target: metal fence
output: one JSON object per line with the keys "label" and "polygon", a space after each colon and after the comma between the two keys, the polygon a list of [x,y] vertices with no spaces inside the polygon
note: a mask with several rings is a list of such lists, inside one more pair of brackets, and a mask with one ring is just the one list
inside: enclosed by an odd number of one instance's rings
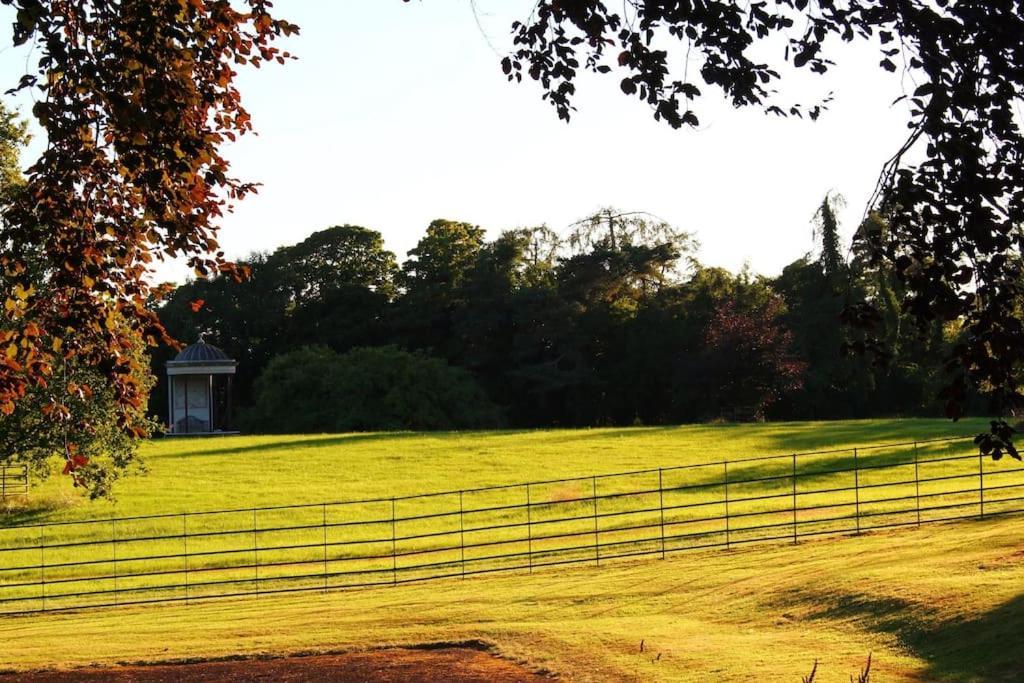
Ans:
{"label": "metal fence", "polygon": [[0,500],[5,500],[10,497],[21,496],[28,496],[29,492],[29,484],[28,469],[26,465],[18,465],[12,466],[0,465]]}
{"label": "metal fence", "polygon": [[980,518],[1024,512],[1024,467],[981,457],[965,438],[764,457],[391,498],[0,527],[0,615],[291,592],[379,586],[586,562],[600,564],[621,558],[656,557],[699,548],[727,548],[754,543],[787,541],[968,518]]}

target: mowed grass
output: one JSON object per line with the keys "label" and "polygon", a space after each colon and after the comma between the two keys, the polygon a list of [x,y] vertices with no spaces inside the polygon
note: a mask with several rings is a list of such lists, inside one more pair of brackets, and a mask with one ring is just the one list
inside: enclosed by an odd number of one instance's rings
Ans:
{"label": "mowed grass", "polygon": [[[1015,680],[1019,667],[1021,562],[1019,517],[1005,517],[781,546],[779,541],[730,550],[673,550],[723,542],[719,481],[721,460],[974,433],[984,424],[914,420],[464,434],[249,437],[154,442],[145,449],[151,473],[122,484],[116,504],[66,503],[53,480],[32,493],[39,506],[7,517],[11,521],[64,520],[363,499],[630,470],[715,463],[714,467],[666,472],[668,560],[660,560],[652,494],[600,500],[603,563],[601,567],[566,566],[390,587],[174,605],[0,619],[0,664],[13,668],[321,650],[472,639],[493,643],[502,653],[577,679],[745,680],[806,674],[815,658],[822,659],[824,680],[845,680],[872,650],[883,680]],[[383,529],[344,526],[348,519],[385,519],[389,510],[369,505],[258,513],[259,538],[232,535],[190,539],[192,598],[204,573],[219,592],[226,583],[234,590],[319,586],[324,573],[331,588],[344,584],[353,556],[380,546],[349,543],[388,536]],[[487,546],[458,557],[454,516],[399,523],[399,538],[442,527],[443,534],[399,541],[401,578],[422,578],[416,559],[429,556],[442,573],[490,569],[522,566],[526,548],[516,508],[468,515],[464,528],[512,525],[465,538],[499,540],[512,559],[486,559],[496,554]],[[733,544],[788,535],[788,464],[786,459],[731,469],[730,479],[762,479],[732,486]],[[846,452],[799,459],[801,508],[801,532],[852,530],[852,492],[811,494],[811,490],[846,489],[850,458]],[[73,580],[63,586],[109,596],[109,570],[106,523],[47,527],[47,545],[94,540],[96,544],[46,550],[46,580]],[[535,487],[532,513],[560,519],[543,533],[584,539],[580,551],[560,540],[533,542],[531,558],[591,560],[583,532],[593,480]],[[860,466],[900,465],[861,472],[861,485],[878,485],[875,504],[864,490],[860,506],[866,524],[912,524],[914,507],[885,500],[913,494],[907,448],[861,451]],[[153,584],[177,586],[175,559],[132,560],[131,544],[122,542],[115,554],[121,594],[178,597],[175,588],[153,593]],[[986,463],[987,485],[1009,486],[989,498],[989,514],[1022,506],[993,501],[1022,495],[1014,464]],[[957,491],[978,462],[940,461],[922,468],[921,477],[957,477],[933,485]],[[191,534],[245,527],[249,512],[189,517]],[[653,490],[652,473],[599,480],[600,494]],[[116,523],[116,536],[176,534],[177,516],[170,522]],[[975,513],[977,493],[930,498],[945,507],[930,518]],[[330,563],[317,562],[321,529],[262,532],[275,526],[315,526],[330,509]],[[453,508],[451,496],[408,502],[398,517]],[[141,557],[181,553],[177,540],[155,540],[135,552]],[[969,445],[922,447],[923,460],[970,452]],[[367,576],[391,580],[391,561],[369,561]],[[279,565],[252,575],[249,543],[259,546],[260,562]],[[507,501],[488,493],[465,508],[499,507]],[[641,562],[609,558],[629,551],[653,553]],[[310,547],[273,550],[286,536]],[[88,604],[50,597],[49,607]],[[768,528],[743,534],[736,528],[760,522]],[[92,559],[87,568],[49,566]],[[75,632],[75,653],[59,640]],[[37,609],[30,584],[20,589]],[[7,546],[22,533],[8,528]],[[158,574],[130,580],[127,572]],[[522,489],[502,493],[516,501]]]}
{"label": "mowed grass", "polygon": [[872,652],[874,681],[1018,681],[1023,675],[1021,625],[1024,621],[1024,547],[1019,519],[1004,518],[780,545],[685,553],[657,559],[497,575],[373,589],[116,609],[0,619],[0,668],[10,670],[346,650],[469,640],[483,640],[505,656],[579,681],[797,681],[819,660],[818,682],[847,681]]}
{"label": "mowed grass", "polygon": [[29,511],[8,517],[8,523],[70,520],[97,517],[144,515],[391,497],[495,485],[721,461],[731,459],[975,434],[988,426],[986,420],[974,419],[955,423],[945,420],[878,420],[604,429],[483,432],[315,435],[161,439],[145,444],[141,452],[149,474],[120,481],[115,487],[116,503],[88,502],[59,475],[32,489],[34,504]]}

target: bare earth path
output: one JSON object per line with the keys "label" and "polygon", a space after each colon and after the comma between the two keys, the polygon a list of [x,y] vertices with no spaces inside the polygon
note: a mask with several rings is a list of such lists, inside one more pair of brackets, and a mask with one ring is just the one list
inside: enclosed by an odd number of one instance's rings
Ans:
{"label": "bare earth path", "polygon": [[81,669],[66,671],[43,671],[0,676],[0,681],[28,681],[34,683],[59,683],[78,681],[177,683],[263,681],[303,682],[310,681],[335,681],[341,683],[353,683],[367,681],[394,683],[420,681],[443,681],[455,683],[472,683],[490,681],[533,683],[550,680],[515,664],[483,651],[461,647],[432,649],[393,649],[335,655],[317,655],[271,659],[223,661],[168,665],[125,666]]}

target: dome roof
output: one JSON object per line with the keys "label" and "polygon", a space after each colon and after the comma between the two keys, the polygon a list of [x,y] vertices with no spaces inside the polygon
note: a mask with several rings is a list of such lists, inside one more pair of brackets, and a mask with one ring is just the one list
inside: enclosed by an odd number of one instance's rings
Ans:
{"label": "dome roof", "polygon": [[181,362],[204,363],[230,361],[231,359],[219,348],[201,341],[187,346],[178,353],[173,362]]}

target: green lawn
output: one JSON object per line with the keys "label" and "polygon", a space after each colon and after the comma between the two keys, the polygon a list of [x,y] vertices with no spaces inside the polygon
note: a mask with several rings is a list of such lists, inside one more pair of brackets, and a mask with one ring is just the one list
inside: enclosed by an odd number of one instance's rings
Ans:
{"label": "green lawn", "polygon": [[[70,499],[61,479],[35,487],[31,506],[8,516],[6,523],[241,509],[231,514],[188,516],[189,533],[202,534],[251,524],[251,507],[376,498],[650,468],[716,463],[715,467],[664,472],[668,559],[662,560],[649,528],[658,513],[646,503],[659,493],[617,498],[619,491],[654,491],[656,472],[596,480],[601,500],[600,541],[614,543],[600,566],[571,565],[379,588],[180,604],[0,618],[0,668],[354,648],[480,638],[507,655],[579,679],[747,680],[806,674],[815,658],[823,662],[819,680],[845,680],[872,650],[881,680],[1013,680],[1020,675],[1020,583],[1024,575],[1020,518],[1010,516],[784,544],[778,541],[736,549],[672,552],[694,541],[723,542],[718,501],[721,460],[823,449],[845,451],[799,459],[800,532],[850,530],[853,503],[846,479],[853,447],[974,433],[983,423],[910,420],[490,433],[247,437],[153,442],[144,451],[150,474],[122,482],[115,505]],[[204,576],[249,591],[259,579],[263,588],[317,586],[326,568],[331,588],[345,584],[343,574],[364,539],[346,520],[387,518],[391,502],[258,513],[258,539],[212,536],[189,539],[192,598]],[[47,527],[47,544],[91,542],[46,550],[46,581],[74,579],[66,585],[107,590],[110,580],[81,578],[105,575],[113,558],[120,572],[167,572],[169,559],[133,560],[129,543],[108,556],[109,522]],[[731,487],[732,515],[768,522],[766,531],[732,529],[732,544],[790,533],[779,518],[790,519],[790,459],[734,466],[729,480],[760,479]],[[860,451],[862,497],[857,504],[865,520],[911,524],[915,512],[886,498],[907,496],[911,451],[905,448]],[[440,535],[399,541],[399,577],[419,578],[415,558],[428,556],[454,571],[518,566],[519,559],[487,559],[491,546],[472,548],[460,558],[449,541],[458,530],[445,526]],[[500,541],[506,553],[526,550],[521,527],[487,529],[516,522],[523,487],[466,496],[466,509],[500,508],[466,515],[465,529],[485,529],[466,539]],[[532,513],[556,518],[587,517],[592,480],[535,486]],[[957,477],[931,486],[963,486],[979,463],[943,460],[971,449],[964,444],[920,447],[921,477]],[[399,503],[399,537],[418,536],[440,522],[418,516],[457,504],[452,495]],[[988,499],[989,514],[1023,506],[996,501],[1020,495],[1024,481],[1014,464],[988,462],[985,484],[1007,486]],[[113,522],[116,537],[170,535],[181,519]],[[977,510],[977,494],[929,498],[948,507],[923,519]],[[568,559],[590,559],[593,549],[552,553],[559,541],[533,541],[531,558]],[[177,539],[144,541],[139,557],[178,554]],[[259,545],[261,573],[232,568],[249,556],[250,542]],[[572,534],[592,519],[552,522],[548,534]],[[25,530],[0,530],[0,548],[27,541]],[[370,576],[390,577],[391,564],[359,560]],[[322,532],[331,545],[329,563],[312,563]],[[166,578],[144,577],[119,583],[122,599],[126,590]],[[650,559],[611,559],[617,550],[651,552]],[[87,570],[49,565],[94,558]],[[311,547],[277,550],[284,535]],[[5,594],[33,596],[28,586],[8,588]],[[267,531],[278,526],[309,526],[306,530]],[[74,632],[74,649],[63,639]]]}
{"label": "green lawn", "polygon": [[985,420],[868,420],[864,421],[787,423],[606,429],[518,431],[495,432],[257,436],[156,440],[141,449],[149,474],[125,480],[116,486],[116,504],[86,502],[58,475],[32,492],[42,511],[17,517],[19,522],[172,513],[384,497],[700,463],[747,457],[974,434],[988,426]]}

